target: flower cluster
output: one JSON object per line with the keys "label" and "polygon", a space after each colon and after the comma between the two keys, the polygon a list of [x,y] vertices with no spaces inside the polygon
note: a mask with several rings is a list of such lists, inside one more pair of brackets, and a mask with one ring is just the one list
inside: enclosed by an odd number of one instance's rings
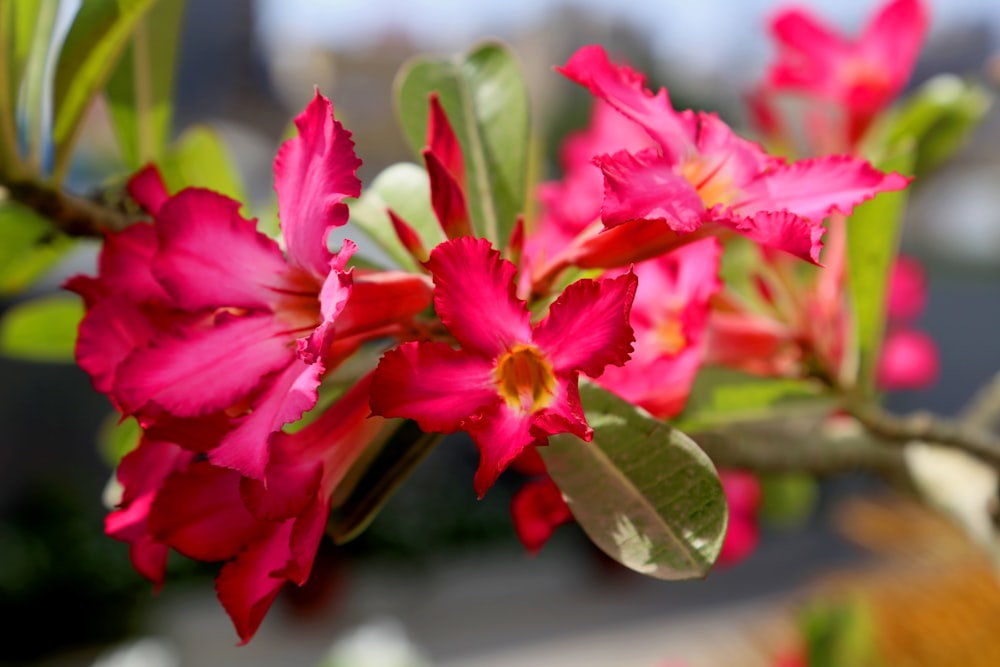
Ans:
{"label": "flower cluster", "polygon": [[[349,219],[348,201],[361,195],[353,141],[319,92],[296,121],[297,135],[281,147],[273,164],[282,238],[272,240],[241,214],[241,203],[202,188],[169,193],[152,165],[132,177],[128,190],[149,219],[106,236],[96,277],[78,276],[67,283],[87,304],[77,344],[77,361],[123,416],[139,422],[142,439],[117,469],[122,495],[107,520],[107,533],[129,544],[135,569],[160,586],[169,549],[201,561],[222,562],[216,589],[243,642],[250,640],[285,582],[305,583],[334,500],[356,466],[411,419],[424,433],[468,433],[480,452],[472,487],[481,498],[512,463],[538,477],[514,499],[514,525],[532,551],[573,516],[536,450],[566,433],[586,442],[594,435],[580,392],[580,381],[594,382],[659,420],[682,414],[700,368],[711,363],[758,374],[803,376],[818,364],[837,375],[844,357],[843,243],[836,223],[878,193],[905,188],[909,178],[881,171],[855,153],[787,160],[738,135],[715,114],[674,109],[666,90],[649,91],[642,75],[591,45],[574,54],[560,71],[595,96],[591,127],[571,137],[562,151],[564,178],[540,186],[538,215],[515,221],[510,239],[477,237],[464,147],[436,94],[429,101],[425,163],[430,207],[444,241],[432,243],[396,210],[384,211],[392,233],[413,259],[414,271],[361,268],[350,240],[334,252],[327,237]],[[768,77],[771,92],[822,80],[822,94],[850,104],[852,133],[859,132],[902,85],[904,65],[882,68],[878,48],[915,3],[898,0],[874,24],[861,47],[804,38],[819,31],[797,13],[777,21],[783,57]],[[759,493],[752,475],[724,471],[722,480],[734,510],[726,558],[737,560],[752,550]],[[744,278],[751,297],[723,282],[720,266],[734,245],[755,252],[760,262]],[[801,267],[825,277],[792,294],[790,276]],[[858,79],[844,85],[844,57],[856,65]],[[829,228],[834,241],[821,259],[821,239]]]}

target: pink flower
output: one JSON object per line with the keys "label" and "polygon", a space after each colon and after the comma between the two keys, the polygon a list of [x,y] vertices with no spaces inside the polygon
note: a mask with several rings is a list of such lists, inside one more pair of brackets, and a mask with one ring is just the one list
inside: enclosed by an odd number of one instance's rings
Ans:
{"label": "pink flower", "polygon": [[729,521],[726,536],[718,558],[718,564],[725,566],[731,566],[747,558],[755,550],[759,540],[759,531],[757,515],[761,501],[761,491],[759,482],[752,473],[738,470],[721,470],[719,474],[726,496],[729,509]]}
{"label": "pink flower", "polygon": [[331,496],[348,469],[383,426],[384,420],[369,418],[368,397],[370,374],[308,426],[293,434],[276,434],[268,469],[268,485],[212,464],[171,442],[145,436],[139,448],[124,458],[117,475],[125,490],[119,507],[106,518],[107,534],[130,544],[130,553],[136,570],[159,585],[163,580],[168,549],[172,548],[186,557],[207,562],[225,561],[215,583],[218,595],[244,644],[252,637],[283,585],[289,580],[300,586],[308,579],[327,518]]}
{"label": "pink flower", "polygon": [[642,407],[658,418],[667,418],[677,415],[683,408],[703,357],[703,338],[709,314],[709,300],[722,286],[718,276],[722,247],[716,239],[704,239],[658,258],[638,264],[633,268],[638,278],[638,286],[630,318],[636,340],[630,364],[608,368],[597,383],[635,404]]}
{"label": "pink flower", "polygon": [[879,386],[888,390],[911,389],[923,389],[935,383],[939,374],[939,360],[937,347],[933,338],[926,333],[903,325],[890,328],[883,342],[876,375]]}
{"label": "pink flower", "polygon": [[903,322],[911,322],[921,315],[926,305],[927,297],[927,282],[926,275],[923,265],[917,260],[911,257],[900,254],[896,258],[891,271],[889,282],[887,311],[888,317],[892,320]]}
{"label": "pink flower", "polygon": [[778,58],[769,71],[766,85],[777,91],[800,92],[836,105],[846,117],[848,141],[852,146],[859,139],[875,116],[892,102],[906,84],[914,68],[928,25],[927,11],[921,0],[891,0],[887,1],[855,40],[841,35],[801,9],[789,9],[779,12],[772,21],[771,30],[778,47]]}
{"label": "pink flower", "polygon": [[88,308],[78,338],[77,359],[96,384],[126,414],[135,414],[145,427],[168,429],[168,439],[190,450],[205,452],[210,462],[263,480],[273,435],[315,405],[321,376],[355,350],[366,337],[385,335],[387,325],[406,319],[429,304],[430,291],[422,277],[406,274],[354,277],[345,267],[355,248],[349,241],[337,255],[326,247],[330,230],[348,220],[344,198],[359,195],[358,165],[349,134],[334,117],[330,101],[318,94],[295,122],[300,134],[280,147],[274,167],[285,252],[239,213],[240,204],[215,192],[191,188],[169,197],[155,169],[148,168],[132,179],[129,192],[154,216],[152,224],[141,223],[109,236],[102,251],[98,278],[77,277],[66,285],[84,296]]}
{"label": "pink flower", "polygon": [[573,522],[573,516],[559,489],[550,477],[546,476],[539,479],[528,481],[516,491],[511,502],[511,514],[516,534],[529,553],[537,553],[551,537],[557,527]]}
{"label": "pink flower", "polygon": [[385,353],[375,373],[371,403],[373,414],[414,419],[425,432],[468,432],[479,447],[481,458],[474,485],[480,498],[512,460],[530,444],[544,444],[550,434],[567,432],[589,441],[593,434],[584,417],[577,386],[579,373],[597,378],[607,365],[622,365],[629,357],[633,336],[627,320],[636,288],[636,277],[630,273],[609,280],[581,280],[569,286],[551,306],[547,318],[533,326],[525,303],[515,296],[515,266],[502,258],[487,240],[464,237],[442,243],[433,250],[426,265],[434,279],[434,304],[438,315],[460,347],[456,349],[442,342],[409,342]]}
{"label": "pink flower", "polygon": [[[620,151],[597,159],[606,179],[602,221],[611,230],[627,224],[630,230],[613,238],[620,244],[627,243],[628,234],[643,236],[624,257],[633,262],[656,255],[672,247],[708,235],[737,232],[767,246],[782,250],[818,263],[823,220],[833,211],[850,212],[854,206],[882,191],[902,189],[909,181],[898,174],[884,174],[862,159],[845,156],[811,159],[790,163],[765,153],[759,146],[739,137],[714,114],[674,111],[664,88],[655,95],[644,87],[644,77],[626,67],[613,65],[599,45],[580,48],[561,71],[644,129],[656,145],[636,152]],[[584,252],[577,247],[567,262],[587,266],[581,261],[607,249],[607,245]]]}

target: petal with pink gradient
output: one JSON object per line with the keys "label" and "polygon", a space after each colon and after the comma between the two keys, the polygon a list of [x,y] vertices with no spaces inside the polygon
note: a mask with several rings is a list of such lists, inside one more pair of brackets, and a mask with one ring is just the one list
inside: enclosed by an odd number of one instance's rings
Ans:
{"label": "petal with pink gradient", "polygon": [[916,259],[903,255],[898,255],[892,267],[889,282],[887,312],[889,319],[905,322],[909,322],[917,318],[923,311],[926,305],[927,295],[927,284],[926,275],[922,264]]}
{"label": "petal with pink gradient", "polygon": [[303,512],[318,492],[323,471],[320,463],[313,461],[272,465],[268,467],[266,484],[262,481],[244,477],[240,481],[240,495],[243,503],[257,520],[278,521],[296,517]]}
{"label": "petal with pink gradient", "polygon": [[749,215],[766,210],[785,210],[818,223],[836,210],[849,216],[854,207],[882,192],[904,189],[911,180],[897,173],[884,173],[874,168],[865,160],[848,156],[830,156],[800,160],[794,163],[773,168],[761,176],[762,191],[753,193],[734,207],[740,214]]}
{"label": "petal with pink gradient", "polygon": [[401,417],[415,419],[423,431],[450,433],[461,429],[464,421],[500,401],[497,391],[492,359],[454,349],[443,343],[426,343],[405,343],[385,353],[380,361],[373,378],[370,401],[372,413],[385,417]]}
{"label": "petal with pink gradient", "polygon": [[137,350],[120,365],[116,376],[114,391],[126,413],[133,413],[152,401],[177,416],[199,416],[223,409],[235,403],[256,388],[264,376],[288,365],[294,357],[284,326],[268,314],[224,318],[217,324],[199,330],[194,327],[178,328],[170,333],[155,337],[148,348]]}
{"label": "petal with pink gradient", "polygon": [[635,339],[629,323],[629,314],[639,281],[631,271],[616,278],[597,280],[580,280],[568,286],[550,307],[548,316],[534,330],[533,341],[543,352],[556,371],[579,370],[592,377],[598,377],[608,365],[620,366],[628,360],[633,349],[632,344]]}
{"label": "petal with pink gradient", "polygon": [[459,183],[440,161],[438,157],[429,149],[425,149],[423,155],[429,179],[432,207],[446,238],[452,239],[473,234],[465,195]]}
{"label": "petal with pink gradient", "polygon": [[120,232],[106,235],[100,254],[98,267],[99,279],[110,291],[120,294],[136,302],[153,301],[166,305],[172,304],[172,299],[164,288],[155,278],[151,269],[152,261],[159,249],[159,243],[154,226],[147,223],[134,223]]}
{"label": "petal with pink gradient", "polygon": [[285,293],[295,293],[304,289],[300,281],[293,280],[283,255],[275,242],[257,231],[255,222],[243,218],[239,213],[240,203],[209,190],[190,189],[180,192],[163,205],[155,223],[160,248],[153,262],[153,273],[181,307],[193,310],[223,306],[243,308],[270,308]]}
{"label": "petal with pink gradient", "polygon": [[885,4],[864,31],[858,42],[859,49],[870,61],[882,64],[885,68],[885,73],[890,83],[889,94],[894,95],[904,86],[911,74],[919,55],[929,23],[928,11],[920,0],[894,0]]}
{"label": "petal with pink gradient", "polygon": [[821,239],[826,229],[820,224],[814,224],[807,219],[786,211],[760,211],[748,218],[719,218],[718,223],[735,231],[766,247],[778,249],[818,265],[822,246]]}
{"label": "petal with pink gradient", "polygon": [[281,227],[290,263],[321,279],[328,271],[332,255],[326,244],[330,230],[347,222],[348,212],[344,198],[360,196],[361,184],[355,173],[361,162],[355,155],[351,134],[335,119],[332,104],[317,91],[313,100],[295,120],[299,135],[288,140],[280,148],[274,162],[275,188],[278,198]]}
{"label": "petal with pink gradient", "polygon": [[601,219],[610,227],[634,220],[663,220],[671,230],[681,233],[692,232],[699,227],[705,216],[705,204],[689,181],[678,173],[670,162],[658,155],[656,149],[646,149],[634,155],[623,151],[613,155],[598,157],[598,163],[605,176],[605,193]]}
{"label": "petal with pink gradient", "polygon": [[655,95],[645,88],[644,77],[630,68],[612,64],[603,48],[597,44],[580,48],[564,66],[555,68],[572,80],[588,88],[593,94],[642,127],[662,147],[666,161],[675,164],[693,149],[695,137],[690,117],[678,113],[672,108],[666,89],[660,89]]}
{"label": "petal with pink gradient", "polygon": [[90,375],[94,387],[97,391],[113,396],[116,375],[120,366],[135,350],[146,346],[158,332],[148,318],[128,299],[115,295],[97,301],[86,313],[80,324],[75,349],[75,357],[79,366]]}
{"label": "petal with pink gradient", "polygon": [[501,351],[521,341],[531,340],[529,316],[525,303],[516,297],[514,279],[517,267],[502,258],[486,239],[463,237],[439,244],[432,252],[426,266],[432,273],[435,287],[434,302],[439,317],[451,333],[463,347],[473,349],[491,358]]}
{"label": "petal with pink gradient", "polygon": [[546,445],[548,436],[563,433],[569,433],[585,441],[590,441],[593,436],[593,430],[587,423],[579,393],[578,384],[579,377],[577,372],[559,376],[550,404],[542,410],[535,413],[535,418],[531,426],[531,433],[536,439],[537,444]]}
{"label": "petal with pink gradient", "polygon": [[388,325],[406,321],[429,307],[432,301],[433,289],[431,281],[424,275],[401,271],[366,271],[354,270],[350,297],[343,310],[337,317],[336,328],[339,336],[348,336],[376,330]]}

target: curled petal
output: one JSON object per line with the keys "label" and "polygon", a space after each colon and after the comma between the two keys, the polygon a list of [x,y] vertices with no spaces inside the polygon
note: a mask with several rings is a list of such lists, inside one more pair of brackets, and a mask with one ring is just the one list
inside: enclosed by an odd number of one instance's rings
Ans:
{"label": "curled petal", "polygon": [[818,265],[822,246],[821,239],[826,229],[820,224],[814,224],[807,219],[786,211],[777,212],[769,211],[759,211],[751,217],[743,218],[721,218],[717,220],[718,224],[733,230],[764,246],[781,250]]}
{"label": "curled petal", "polygon": [[623,151],[610,156],[598,157],[598,163],[605,175],[605,195],[601,219],[609,228],[634,220],[663,220],[670,229],[679,233],[690,233],[699,227],[705,217],[705,205],[695,189],[687,179],[676,173],[674,167],[653,149],[646,149],[635,155]]}
{"label": "curled petal", "polygon": [[579,370],[592,377],[598,377],[608,365],[620,366],[628,360],[633,348],[634,335],[629,323],[629,315],[638,282],[636,276],[631,271],[614,279],[580,280],[568,286],[551,306],[548,317],[540,323],[534,333],[534,341],[544,352],[557,371]]}
{"label": "curled petal", "polygon": [[275,186],[278,197],[280,222],[290,262],[320,279],[327,274],[332,256],[327,246],[327,238],[332,228],[347,223],[348,211],[342,199],[359,196],[361,184],[355,173],[361,162],[355,155],[351,134],[335,119],[332,104],[317,91],[313,100],[295,120],[299,135],[283,143],[274,162]]}
{"label": "curled petal", "polygon": [[525,303],[517,298],[514,281],[516,267],[502,258],[486,239],[463,237],[442,243],[433,250],[426,265],[433,275],[435,287],[435,307],[443,323],[463,347],[472,348],[491,358],[501,351],[519,342],[530,340],[530,328],[529,315]]}
{"label": "curled petal", "polygon": [[506,467],[527,447],[535,442],[536,438],[531,432],[531,427],[534,420],[532,413],[513,410],[504,401],[497,401],[492,408],[482,413],[481,417],[463,426],[476,443],[480,453],[480,462],[474,478],[474,488],[479,498],[482,498]]}

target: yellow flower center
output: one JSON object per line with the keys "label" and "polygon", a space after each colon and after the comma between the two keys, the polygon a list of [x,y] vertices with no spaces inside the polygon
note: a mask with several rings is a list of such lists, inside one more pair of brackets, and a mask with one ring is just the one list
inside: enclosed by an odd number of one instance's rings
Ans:
{"label": "yellow flower center", "polygon": [[686,160],[680,167],[681,174],[695,189],[707,209],[719,204],[728,205],[734,200],[738,192],[733,186],[732,179],[723,169],[725,161],[710,163],[699,157],[693,157]]}
{"label": "yellow flower center", "polygon": [[658,325],[656,331],[658,341],[662,350],[665,354],[673,356],[684,350],[688,342],[683,330],[683,326],[680,318],[674,315],[669,317]]}
{"label": "yellow flower center", "polygon": [[526,412],[534,412],[547,407],[552,401],[556,386],[556,378],[551,365],[535,346],[523,344],[519,344],[499,357],[495,369],[495,379],[499,393],[509,407]]}

